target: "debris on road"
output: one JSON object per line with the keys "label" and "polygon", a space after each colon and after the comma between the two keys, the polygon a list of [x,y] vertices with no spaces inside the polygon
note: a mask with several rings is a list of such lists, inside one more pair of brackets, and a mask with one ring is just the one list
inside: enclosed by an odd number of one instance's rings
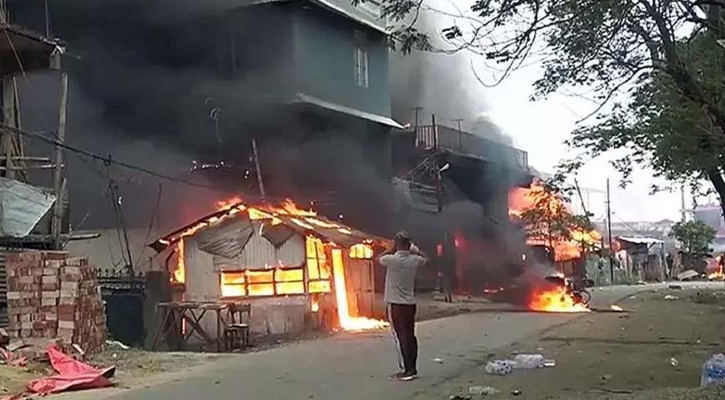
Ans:
{"label": "debris on road", "polygon": [[5,364],[9,366],[19,367],[23,367],[27,366],[29,360],[28,357],[22,356],[17,355],[10,351],[0,346],[0,355]]}
{"label": "debris on road", "polygon": [[714,384],[725,383],[725,355],[720,353],[712,356],[703,364],[700,387],[705,387]]}
{"label": "debris on road", "polygon": [[544,359],[543,355],[539,354],[520,354],[515,356],[513,360],[515,364],[513,367],[516,369],[534,369],[542,367]]}
{"label": "debris on road", "polygon": [[115,367],[111,367],[103,369],[98,369],[74,359],[60,351],[57,347],[50,346],[47,350],[51,365],[58,374],[53,376],[37,379],[32,381],[28,384],[28,388],[31,392],[43,395],[61,392],[74,389],[89,389],[107,387],[113,385],[109,379],[115,374]]}
{"label": "debris on road", "polygon": [[680,281],[684,281],[691,280],[695,278],[699,277],[699,273],[696,271],[691,269],[686,271],[685,271],[677,275],[677,279]]}
{"label": "debris on road", "polygon": [[10,337],[6,330],[2,328],[0,328],[0,346],[4,347],[10,344]]}
{"label": "debris on road", "polygon": [[485,372],[492,375],[507,375],[513,372],[513,365],[512,367],[513,362],[509,360],[495,360],[487,363],[485,367]]}
{"label": "debris on road", "polygon": [[497,389],[490,386],[472,386],[470,387],[469,388],[469,394],[473,396],[477,396],[494,395],[501,392]]}
{"label": "debris on road", "polygon": [[109,348],[119,348],[122,350],[128,350],[131,348],[130,347],[119,341],[113,340],[108,340],[107,339],[106,344]]}

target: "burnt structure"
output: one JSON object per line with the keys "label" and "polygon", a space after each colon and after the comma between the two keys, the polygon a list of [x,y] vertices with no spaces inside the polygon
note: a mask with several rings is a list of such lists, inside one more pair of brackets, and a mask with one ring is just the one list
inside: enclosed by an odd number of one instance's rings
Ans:
{"label": "burnt structure", "polygon": [[[103,142],[146,140],[182,154],[188,163],[176,166],[175,176],[192,169],[191,179],[205,180],[225,191],[260,196],[252,140],[256,142],[261,178],[267,197],[292,197],[304,204],[313,202],[319,207],[328,207],[326,213],[354,219],[356,210],[368,206],[367,211],[382,208],[374,200],[384,199],[390,177],[390,129],[401,126],[390,118],[390,96],[388,86],[388,51],[385,25],[375,1],[356,7],[345,1],[252,2],[248,1],[110,1],[74,0],[51,3],[52,30],[75,47],[71,75],[82,95],[99,107],[104,126],[89,134],[76,134],[76,145],[104,153]],[[155,191],[154,184],[147,181],[136,186],[119,183],[119,193],[126,198],[127,222],[129,226],[145,226],[149,211],[135,212],[145,207],[131,195]],[[44,25],[43,1],[9,1],[15,19],[39,27]],[[75,183],[71,195],[82,199],[89,188]],[[145,157],[141,162],[151,169],[169,168],[155,163],[155,157]],[[367,199],[351,211],[341,206],[361,197]],[[168,208],[188,196],[164,199]],[[169,221],[169,227],[187,221]],[[80,209],[90,208],[93,204],[79,204]],[[83,106],[71,111],[82,115]],[[364,221],[365,211],[356,214]]]}
{"label": "burnt structure", "polygon": [[[170,149],[181,155],[172,175],[203,181],[219,189],[221,198],[238,192],[253,200],[290,197],[305,207],[312,205],[321,214],[388,238],[399,228],[408,229],[428,253],[440,255],[422,275],[421,285],[431,287],[444,266],[454,266],[458,282],[471,273],[480,282],[492,253],[522,254],[508,242],[507,195],[510,186],[526,185],[529,177],[526,153],[500,143],[433,123],[407,131],[392,118],[386,24],[375,1],[365,1],[355,8],[348,0],[252,1],[218,1],[190,0],[124,1],[66,0],[49,3],[53,34],[63,37],[75,53],[70,64],[71,80],[89,106],[69,108],[70,138],[76,146],[123,159],[133,157],[138,165],[154,170],[172,168],[154,153],[138,156],[133,148],[125,154],[116,154],[119,142],[150,141],[160,149]],[[157,181],[128,179],[128,184],[113,176],[85,178],[90,169],[77,162],[68,163],[75,180],[69,184],[74,207],[103,214],[105,210],[88,201],[89,193],[111,185],[123,200],[126,227],[148,227]],[[171,215],[164,228],[178,227],[209,211],[197,189],[186,188],[162,199],[160,214]],[[40,29],[45,27],[43,0],[7,0],[15,20]],[[80,124],[91,104],[103,121],[92,129]],[[497,250],[464,257],[453,249],[481,248],[481,242]],[[492,262],[498,269],[511,269],[508,258]],[[114,221],[96,221],[85,226],[97,229]],[[181,210],[198,207],[182,216]],[[385,274],[376,269],[376,280]],[[90,179],[97,179],[89,190]]]}
{"label": "burnt structure", "polygon": [[508,193],[513,186],[529,186],[533,178],[528,165],[528,155],[525,151],[463,131],[436,124],[433,116],[433,123],[398,132],[393,136],[394,166],[397,177],[393,179],[397,192],[402,195],[408,210],[406,219],[414,231],[421,232],[427,248],[434,254],[432,266],[419,277],[421,286],[430,286],[436,282],[447,290],[479,294],[486,286],[507,284],[524,272],[526,256],[530,251],[526,246],[522,230],[509,223]]}

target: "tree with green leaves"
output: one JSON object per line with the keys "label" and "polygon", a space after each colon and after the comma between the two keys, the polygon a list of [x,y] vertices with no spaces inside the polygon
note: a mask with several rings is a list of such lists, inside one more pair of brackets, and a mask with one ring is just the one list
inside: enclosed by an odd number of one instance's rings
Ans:
{"label": "tree with green leaves", "polygon": [[[556,243],[572,241],[576,232],[588,232],[594,229],[587,215],[575,215],[568,210],[565,201],[565,193],[554,183],[549,181],[533,188],[527,195],[532,204],[520,211],[519,217],[526,231],[527,238],[531,241],[544,244],[553,256],[556,252]],[[581,246],[587,246],[584,242]]]}
{"label": "tree with green leaves", "polygon": [[682,247],[684,252],[695,259],[703,259],[708,256],[713,251],[710,247],[716,236],[716,230],[705,223],[701,221],[690,221],[686,222],[679,222],[672,226],[670,235],[678,240]]}
{"label": "tree with green leaves", "polygon": [[[725,210],[725,50],[719,44],[725,37],[725,0],[472,0],[469,12],[458,16],[459,23],[442,31],[450,51],[463,50],[482,55],[496,66],[503,66],[498,81],[505,79],[512,71],[534,60],[541,61],[544,73],[535,83],[532,98],[537,99],[561,90],[586,92],[599,104],[588,117],[608,111],[592,124],[578,129],[569,143],[573,147],[584,149],[587,156],[595,156],[613,149],[625,149],[630,152],[613,164],[627,176],[635,164],[648,165],[665,178],[696,183],[708,180],[721,199],[721,207]],[[423,0],[383,0],[385,13],[400,27],[390,36],[405,51],[431,48],[428,36],[412,29]],[[582,159],[566,164],[570,170],[581,165]]]}

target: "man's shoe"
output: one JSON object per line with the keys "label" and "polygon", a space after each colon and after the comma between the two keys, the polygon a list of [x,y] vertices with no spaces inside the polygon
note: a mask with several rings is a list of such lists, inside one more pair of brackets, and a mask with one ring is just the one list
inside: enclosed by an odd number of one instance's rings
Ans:
{"label": "man's shoe", "polygon": [[389,376],[389,379],[394,380],[400,380],[400,378],[406,373],[403,371],[399,371]]}
{"label": "man's shoe", "polygon": [[417,378],[417,373],[413,371],[408,371],[410,372],[405,372],[399,375],[397,379],[401,381],[411,381]]}

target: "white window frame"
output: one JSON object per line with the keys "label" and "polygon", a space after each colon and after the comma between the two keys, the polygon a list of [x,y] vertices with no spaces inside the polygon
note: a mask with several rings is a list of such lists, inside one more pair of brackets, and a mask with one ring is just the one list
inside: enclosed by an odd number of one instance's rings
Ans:
{"label": "white window frame", "polygon": [[356,86],[363,88],[369,88],[369,56],[367,50],[360,46],[355,46],[354,61],[354,70],[355,80]]}

